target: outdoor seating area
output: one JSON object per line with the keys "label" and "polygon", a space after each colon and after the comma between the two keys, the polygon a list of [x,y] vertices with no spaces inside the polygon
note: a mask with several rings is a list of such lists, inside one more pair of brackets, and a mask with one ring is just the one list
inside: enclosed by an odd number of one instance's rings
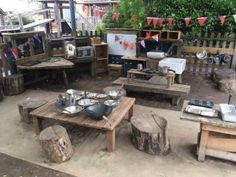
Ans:
{"label": "outdoor seating area", "polygon": [[[110,177],[131,176],[185,177],[189,176],[228,177],[236,176],[235,164],[236,160],[236,17],[236,5],[227,0],[221,3],[224,7],[215,5],[215,0],[204,2],[201,10],[193,0],[187,2],[181,0],[169,2],[139,0],[130,2],[124,0],[116,1],[36,0],[38,1],[27,1],[26,5],[31,11],[17,13],[17,24],[11,28],[4,23],[11,24],[16,11],[4,12],[0,6],[0,67],[0,158],[0,176],[19,176],[30,177],[42,175],[34,167],[42,171],[45,176],[87,176]],[[29,4],[43,8],[34,9]],[[178,6],[186,12],[179,12]],[[20,164],[19,158],[25,163]],[[8,158],[9,165],[5,165]],[[198,14],[191,13],[195,10]],[[217,16],[215,10],[218,9]]]}

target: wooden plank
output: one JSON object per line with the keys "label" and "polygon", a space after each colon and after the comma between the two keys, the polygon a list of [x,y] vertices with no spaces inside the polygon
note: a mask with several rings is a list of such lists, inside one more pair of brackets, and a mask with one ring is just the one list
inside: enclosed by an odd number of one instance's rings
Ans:
{"label": "wooden plank", "polygon": [[169,88],[165,87],[167,86],[152,84],[142,83],[132,82],[127,80],[129,79],[121,77],[120,77],[111,84],[116,85],[120,85],[124,84],[124,87],[125,89],[139,92],[145,92],[162,94],[169,95],[173,96],[186,97],[190,91],[190,86],[188,85],[178,84],[174,84]]}
{"label": "wooden plank", "polygon": [[223,138],[222,134],[221,136],[214,134],[215,135],[209,134],[208,140],[207,143],[207,148],[218,150],[220,150],[230,152],[236,152],[236,136],[232,137],[230,137],[226,135]]}
{"label": "wooden plank", "polygon": [[236,162],[236,153],[233,153],[221,151],[212,149],[206,149],[206,155],[214,157],[223,159],[228,160],[235,162]]}
{"label": "wooden plank", "polygon": [[205,130],[213,132],[217,132],[226,134],[235,135],[236,135],[236,128],[231,128],[223,126],[224,124],[228,124],[226,123],[228,122],[222,121],[221,126],[217,126],[211,125],[206,124],[202,126],[202,129]]}
{"label": "wooden plank", "polygon": [[201,130],[201,134],[199,147],[198,152],[198,161],[203,161],[205,160],[206,150],[206,146],[208,138],[209,132],[204,130]]}
{"label": "wooden plank", "polygon": [[[219,52],[219,54],[224,54],[233,55],[234,53],[234,49],[230,48],[216,48],[208,47],[204,47],[204,50],[205,49],[207,53],[216,54],[218,50]],[[182,52],[187,53],[195,53],[202,50],[203,49],[202,47],[189,47],[183,46],[182,51]]]}
{"label": "wooden plank", "polygon": [[54,62],[41,62],[41,63],[30,66],[19,65],[17,66],[19,69],[26,70],[32,70],[47,69],[58,69],[71,68],[75,65],[73,63],[65,59],[61,58],[59,59],[61,60]]}

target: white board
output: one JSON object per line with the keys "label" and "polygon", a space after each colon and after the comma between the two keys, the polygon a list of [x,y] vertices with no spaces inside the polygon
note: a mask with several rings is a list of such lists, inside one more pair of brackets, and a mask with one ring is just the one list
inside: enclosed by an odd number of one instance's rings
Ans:
{"label": "white board", "polygon": [[136,56],[136,43],[137,35],[133,34],[120,34],[108,33],[107,36],[108,49],[108,53],[111,55],[119,55],[132,56]]}

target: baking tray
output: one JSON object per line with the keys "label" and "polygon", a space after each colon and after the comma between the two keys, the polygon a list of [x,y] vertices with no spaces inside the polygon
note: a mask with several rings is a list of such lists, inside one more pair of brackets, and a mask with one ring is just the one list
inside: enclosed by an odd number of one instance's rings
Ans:
{"label": "baking tray", "polygon": [[197,106],[191,105],[187,105],[186,109],[185,107],[185,112],[193,114],[202,116],[207,117],[215,118],[218,117],[218,111],[214,110],[215,109],[208,108]]}

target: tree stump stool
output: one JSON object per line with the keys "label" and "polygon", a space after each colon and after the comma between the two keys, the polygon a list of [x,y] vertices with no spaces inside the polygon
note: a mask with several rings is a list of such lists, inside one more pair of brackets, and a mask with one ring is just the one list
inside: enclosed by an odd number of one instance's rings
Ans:
{"label": "tree stump stool", "polygon": [[131,140],[133,144],[138,150],[154,155],[167,155],[170,151],[170,146],[167,134],[167,121],[163,118],[155,114],[142,114],[140,115],[136,115],[131,118],[132,134]]}
{"label": "tree stump stool", "polygon": [[46,154],[49,160],[53,162],[60,163],[68,160],[72,157],[73,151],[72,145],[66,130],[65,128],[59,125],[55,125],[47,128],[42,131],[41,132],[39,136],[40,143],[43,150]]}
{"label": "tree stump stool", "polygon": [[10,96],[20,94],[24,92],[24,86],[23,75],[21,74],[17,74],[13,75],[7,76],[3,79],[3,84],[4,88],[3,86],[4,95],[6,96]]}
{"label": "tree stump stool", "polygon": [[39,107],[47,103],[47,101],[46,100],[34,99],[27,99],[22,102],[22,103],[18,105],[18,109],[20,114],[21,121],[27,123],[32,123],[32,117],[30,116],[30,112]]}
{"label": "tree stump stool", "polygon": [[222,68],[224,69],[219,69],[215,71],[214,70],[213,79],[217,86],[220,91],[224,92],[228,92],[229,90],[236,91],[236,73],[234,69]]}

